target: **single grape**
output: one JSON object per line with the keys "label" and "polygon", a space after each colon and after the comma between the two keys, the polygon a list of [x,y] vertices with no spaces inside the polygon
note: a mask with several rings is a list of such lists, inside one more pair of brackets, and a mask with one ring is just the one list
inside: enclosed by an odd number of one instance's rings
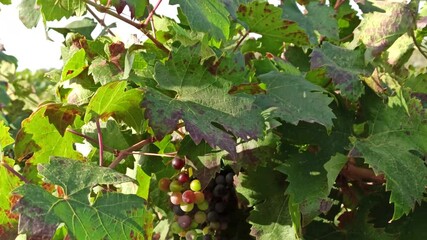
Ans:
{"label": "single grape", "polygon": [[203,235],[207,235],[211,233],[211,228],[209,226],[205,226],[202,230]]}
{"label": "single grape", "polygon": [[233,185],[234,181],[234,174],[233,172],[229,172],[225,177],[226,183],[229,185]]}
{"label": "single grape", "polygon": [[181,192],[172,192],[172,194],[170,196],[170,202],[175,205],[178,205],[182,203],[182,196]]}
{"label": "single grape", "polygon": [[173,157],[172,163],[172,167],[177,170],[181,170],[184,166],[185,165],[185,161],[181,158],[177,156],[174,159]]}
{"label": "single grape", "polygon": [[197,203],[197,207],[200,208],[198,209],[204,211],[208,209],[209,208],[209,204],[206,200],[198,204]]}
{"label": "single grape", "polygon": [[218,184],[218,186],[217,184],[213,190],[213,195],[216,197],[221,197],[227,193],[227,191],[226,187],[222,184]]}
{"label": "single grape", "polygon": [[169,178],[161,178],[158,183],[158,186],[160,190],[164,192],[167,192],[171,189],[169,189],[171,181]]}
{"label": "single grape", "polygon": [[181,227],[180,226],[177,222],[174,222],[172,223],[170,228],[173,233],[177,234],[182,231]]}
{"label": "single grape", "polygon": [[207,215],[207,220],[210,222],[217,222],[219,220],[219,216],[217,212],[213,211],[210,211]]}
{"label": "single grape", "polygon": [[172,192],[179,192],[183,190],[183,186],[176,180],[174,180],[170,183],[169,188],[169,190]]}
{"label": "single grape", "polygon": [[189,231],[188,230],[185,236],[185,239],[188,240],[195,240],[197,238],[197,234],[196,231],[192,230]]}
{"label": "single grape", "polygon": [[194,203],[195,201],[195,197],[194,192],[190,190],[186,190],[182,195],[182,201],[186,203]]}
{"label": "single grape", "polygon": [[180,205],[173,205],[173,209],[172,207],[174,213],[176,214],[174,215],[181,216],[185,215],[185,212],[181,209]]}
{"label": "single grape", "polygon": [[225,210],[227,206],[226,203],[222,202],[217,202],[214,207],[214,210],[218,213],[223,213]]}
{"label": "single grape", "polygon": [[178,179],[179,182],[182,183],[182,184],[187,182],[188,180],[189,182],[189,177],[188,173],[184,172],[183,172],[179,174],[177,179]]}
{"label": "single grape", "polygon": [[183,211],[187,213],[192,211],[194,207],[194,204],[192,203],[182,203],[181,202],[180,207]]}
{"label": "single grape", "polygon": [[215,180],[216,184],[224,184],[226,183],[225,176],[223,175],[220,175],[216,176]]}
{"label": "single grape", "polygon": [[179,225],[182,229],[188,229],[190,227],[191,223],[191,217],[187,215],[182,215],[184,216],[179,216],[177,219],[177,221]]}
{"label": "single grape", "polygon": [[205,199],[204,194],[201,192],[194,192],[195,197],[195,201],[193,201],[197,204],[198,204],[204,201]]}
{"label": "single grape", "polygon": [[221,226],[219,222],[210,222],[209,225],[211,229],[216,230],[220,229]]}
{"label": "single grape", "polygon": [[199,211],[195,213],[194,217],[194,221],[199,224],[201,224],[205,222],[206,222],[207,217],[206,213],[202,211]]}
{"label": "single grape", "polygon": [[195,179],[191,181],[190,185],[190,189],[196,192],[196,191],[200,191],[201,189],[201,182],[197,179]]}

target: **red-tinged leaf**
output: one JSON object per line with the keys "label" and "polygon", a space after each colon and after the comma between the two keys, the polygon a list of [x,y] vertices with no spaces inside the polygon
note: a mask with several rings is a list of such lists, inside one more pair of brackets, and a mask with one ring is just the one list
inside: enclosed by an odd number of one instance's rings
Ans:
{"label": "red-tinged leaf", "polygon": [[[246,140],[261,137],[264,122],[257,107],[253,105],[254,100],[253,96],[240,94],[232,95],[227,94],[231,83],[220,76],[214,76],[201,64],[199,54],[200,48],[196,46],[192,48],[183,47],[173,54],[171,59],[164,64],[156,64],[154,76],[159,88],[170,92],[160,91],[153,88],[149,88],[141,105],[146,109],[145,115],[159,140],[174,130],[180,119],[184,120],[186,129],[196,144],[204,140],[212,147],[219,147],[236,156],[236,137]],[[168,93],[175,92],[175,96]]]}
{"label": "red-tinged leaf", "polygon": [[45,116],[48,118],[50,123],[54,125],[59,133],[60,133],[63,137],[67,127],[73,124],[76,117],[81,117],[83,112],[78,107],[73,105],[52,104],[48,104],[44,106],[46,107],[46,109],[44,113],[44,117]]}

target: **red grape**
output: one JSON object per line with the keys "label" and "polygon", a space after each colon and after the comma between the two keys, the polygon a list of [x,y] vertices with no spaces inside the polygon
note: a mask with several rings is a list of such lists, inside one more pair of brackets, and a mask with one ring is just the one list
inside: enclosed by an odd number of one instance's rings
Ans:
{"label": "red grape", "polygon": [[159,180],[158,185],[158,186],[161,191],[168,192],[169,190],[169,188],[171,181],[169,178],[163,178]]}
{"label": "red grape", "polygon": [[173,192],[170,197],[170,200],[172,204],[177,205],[181,204],[182,202],[182,196],[181,192]]}
{"label": "red grape", "polygon": [[182,195],[182,198],[183,202],[188,203],[194,203],[195,201],[195,197],[194,192],[190,190],[186,190]]}
{"label": "red grape", "polygon": [[185,162],[182,158],[178,157],[175,157],[172,161],[172,167],[177,170],[179,170],[183,168],[185,164]]}
{"label": "red grape", "polygon": [[187,183],[185,182],[189,181],[189,177],[188,173],[183,172],[179,174],[177,179],[179,179],[177,180],[181,183]]}

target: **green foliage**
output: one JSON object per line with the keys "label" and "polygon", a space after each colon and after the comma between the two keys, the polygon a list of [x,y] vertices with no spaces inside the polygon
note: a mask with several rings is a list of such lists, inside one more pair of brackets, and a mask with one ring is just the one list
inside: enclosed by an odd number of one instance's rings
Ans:
{"label": "green foliage", "polygon": [[[203,227],[217,238],[224,236],[234,239],[425,239],[427,168],[427,88],[425,63],[426,49],[426,7],[419,9],[417,0],[407,4],[397,1],[363,1],[361,19],[348,1],[284,1],[276,6],[262,0],[169,1],[178,7],[178,21],[158,14],[148,1],[120,0],[107,1],[75,0],[23,0],[19,6],[19,16],[26,27],[33,28],[42,17],[46,27],[64,35],[65,39],[61,54],[64,64],[61,70],[16,72],[19,60],[0,50],[0,239],[176,239],[188,230],[180,228],[171,209],[170,196],[159,188],[160,179],[173,179],[182,174],[200,181],[203,189],[208,189],[218,174],[234,172],[232,183],[233,194],[222,198],[232,203],[225,211],[230,222],[227,226],[201,223],[194,232],[201,238]],[[97,37],[92,33],[101,23],[89,17],[75,18],[87,14],[88,9],[111,15],[119,21],[130,24],[147,36],[148,40],[127,44],[109,35],[116,23],[106,26]],[[184,167],[177,171],[171,163],[173,157],[184,159]],[[50,27],[50,22],[64,18],[72,20],[67,25]],[[211,201],[220,198],[203,193]],[[122,13],[126,5],[131,13]]]}

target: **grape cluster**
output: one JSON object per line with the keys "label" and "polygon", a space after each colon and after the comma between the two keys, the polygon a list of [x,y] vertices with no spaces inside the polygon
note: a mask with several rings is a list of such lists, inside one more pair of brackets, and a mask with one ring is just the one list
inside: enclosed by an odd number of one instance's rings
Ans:
{"label": "grape cluster", "polygon": [[203,239],[225,239],[222,233],[227,230],[229,223],[230,215],[237,206],[236,194],[233,183],[234,172],[230,171],[222,171],[215,176],[206,187],[202,190],[201,182],[192,176],[190,169],[185,166],[185,160],[176,156],[172,161],[172,167],[180,172],[173,179],[165,178],[159,179],[159,189],[169,193],[170,203],[175,216],[174,220],[170,227],[171,233],[176,234],[188,240],[199,239],[203,234]]}

